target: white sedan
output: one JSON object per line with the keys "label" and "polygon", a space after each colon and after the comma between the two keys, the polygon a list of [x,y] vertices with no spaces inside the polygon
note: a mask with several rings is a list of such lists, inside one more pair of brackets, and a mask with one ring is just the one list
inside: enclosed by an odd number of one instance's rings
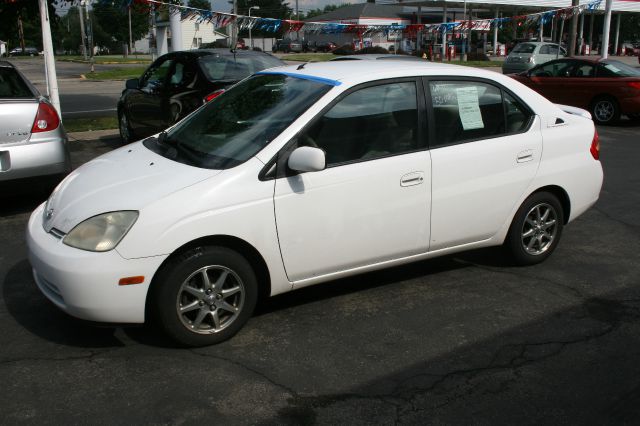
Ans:
{"label": "white sedan", "polygon": [[598,198],[603,179],[597,133],[587,111],[555,105],[517,81],[497,73],[451,65],[389,60],[316,63],[271,69],[247,78],[160,135],[122,147],[83,165],[68,176],[30,218],[27,235],[34,278],[39,288],[54,304],[71,315],[99,322],[134,323],[153,321],[172,338],[185,345],[208,345],[234,336],[251,315],[259,297],[273,295],[342,277],[475,248],[503,245],[517,264],[529,265],[544,261],[557,247],[565,225],[586,211]]}

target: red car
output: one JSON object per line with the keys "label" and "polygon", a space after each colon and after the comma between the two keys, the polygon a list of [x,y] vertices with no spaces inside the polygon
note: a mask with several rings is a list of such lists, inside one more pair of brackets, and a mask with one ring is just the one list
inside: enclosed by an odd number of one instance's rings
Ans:
{"label": "red car", "polygon": [[616,122],[622,114],[634,119],[640,118],[640,70],[618,61],[595,59],[575,59],[565,58],[544,63],[528,71],[510,76],[538,92],[553,102],[582,108],[590,111],[595,122],[602,124],[608,124]]}

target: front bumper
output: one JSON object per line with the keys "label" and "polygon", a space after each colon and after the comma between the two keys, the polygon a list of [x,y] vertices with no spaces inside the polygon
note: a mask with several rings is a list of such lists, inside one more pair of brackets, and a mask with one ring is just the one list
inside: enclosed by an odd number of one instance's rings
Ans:
{"label": "front bumper", "polygon": [[30,142],[13,145],[4,145],[0,144],[0,181],[5,181],[40,176],[63,174],[71,171],[71,165],[69,152],[64,138],[60,137],[40,142]]}
{"label": "front bumper", "polygon": [[[100,253],[86,251],[67,246],[58,238],[44,230],[42,223],[44,203],[31,214],[27,230],[27,244],[35,282],[44,295],[62,310],[71,315],[85,320],[114,323],[143,323],[145,319],[145,303],[150,282],[158,268],[167,256],[158,256],[134,259],[125,259],[116,250]],[[121,286],[117,284],[121,278],[141,275],[145,277],[143,284]]]}

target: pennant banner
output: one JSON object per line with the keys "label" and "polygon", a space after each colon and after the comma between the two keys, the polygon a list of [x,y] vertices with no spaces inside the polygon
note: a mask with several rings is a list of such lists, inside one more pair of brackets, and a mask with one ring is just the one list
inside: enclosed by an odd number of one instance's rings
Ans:
{"label": "pennant banner", "polygon": [[171,14],[180,14],[181,20],[194,20],[199,23],[212,23],[216,30],[235,23],[241,31],[248,29],[275,32],[281,29],[291,32],[301,32],[327,34],[350,33],[365,35],[380,33],[390,35],[414,35],[421,31],[428,32],[448,32],[456,30],[466,30],[487,31],[493,28],[501,28],[505,23],[515,22],[519,25],[535,25],[546,24],[554,19],[568,20],[586,11],[595,11],[601,6],[602,0],[595,0],[587,4],[546,11],[533,14],[490,19],[470,20],[431,24],[401,24],[379,25],[348,24],[327,22],[313,22],[256,17],[206,10],[158,0],[129,0],[128,6],[135,2],[167,8]]}

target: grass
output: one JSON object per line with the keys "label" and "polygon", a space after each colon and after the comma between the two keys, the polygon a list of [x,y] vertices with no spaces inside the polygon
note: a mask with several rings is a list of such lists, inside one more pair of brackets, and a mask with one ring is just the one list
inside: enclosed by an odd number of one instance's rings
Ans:
{"label": "grass", "polygon": [[90,72],[83,75],[88,79],[93,80],[124,80],[134,78],[139,78],[146,69],[146,67],[129,67],[125,68],[115,69],[96,72]]}
{"label": "grass", "polygon": [[[151,59],[150,55],[144,55],[130,56],[126,58],[116,55],[108,55],[104,56],[94,56],[94,64],[147,64],[151,63]],[[85,61],[83,56],[56,56],[56,60],[61,61],[76,62],[91,63],[90,60]]]}
{"label": "grass", "polygon": [[117,117],[113,116],[114,117],[109,117],[81,118],[68,118],[63,120],[64,129],[68,132],[79,132],[100,130],[113,129],[118,129],[118,122]]}

